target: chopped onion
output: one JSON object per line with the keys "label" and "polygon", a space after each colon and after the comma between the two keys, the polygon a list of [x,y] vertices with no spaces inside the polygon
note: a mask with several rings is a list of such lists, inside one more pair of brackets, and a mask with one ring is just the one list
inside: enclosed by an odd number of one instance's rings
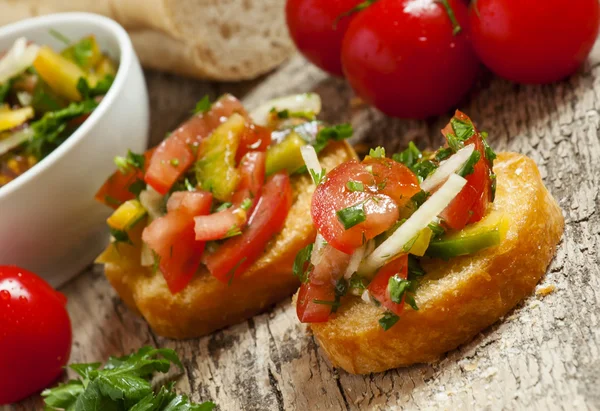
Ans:
{"label": "chopped onion", "polygon": [[315,93],[305,93],[303,94],[291,95],[271,100],[261,105],[250,112],[251,119],[258,125],[266,126],[269,122],[269,117],[271,110],[275,109],[277,111],[287,110],[291,112],[308,112],[314,114],[315,116],[319,114],[321,110],[321,100],[319,95]]}
{"label": "chopped onion", "polygon": [[370,293],[368,290],[364,290],[364,291],[361,296],[361,299],[365,302],[371,304],[373,303],[371,298]]}
{"label": "chopped onion", "polygon": [[326,241],[320,233],[317,233],[311,256],[311,264],[315,266],[319,264],[321,260],[323,255],[322,251],[324,246],[326,245]]}
{"label": "chopped onion", "polygon": [[16,147],[17,147],[31,138],[34,134],[34,131],[28,127],[15,132],[14,132],[8,137],[0,140],[0,155],[4,154]]}
{"label": "chopped onion", "polygon": [[459,150],[453,155],[446,160],[441,162],[438,168],[421,183],[421,189],[425,191],[430,192],[439,185],[446,181],[449,176],[459,170],[469,159],[475,148],[475,144],[469,144]]}
{"label": "chopped onion", "polygon": [[140,202],[147,212],[151,220],[157,219],[163,215],[162,208],[164,197],[148,185],[146,189],[141,191],[139,196]]}
{"label": "chopped onion", "polygon": [[11,78],[24,72],[27,68],[31,66],[36,58],[39,48],[36,44],[31,44],[27,45],[27,41],[25,37],[21,37],[16,40],[11,48],[0,61],[0,84],[6,82]]}
{"label": "chopped onion", "polygon": [[301,154],[311,177],[313,181],[313,183],[317,184],[317,181],[315,179],[315,175],[319,176],[322,172],[322,168],[319,162],[317,154],[313,146],[309,145],[305,145],[300,148]]}
{"label": "chopped onion", "polygon": [[344,279],[350,279],[353,274],[357,271],[363,258],[373,252],[375,244],[373,240],[367,241],[367,243],[355,250],[350,259],[348,266],[344,275]]}
{"label": "chopped onion", "polygon": [[392,257],[400,253],[403,249],[407,242],[413,238],[444,210],[462,189],[466,183],[465,179],[456,174],[451,174],[447,181],[406,220],[397,230],[368,256],[361,264],[358,270],[359,275],[369,276],[382,266]]}

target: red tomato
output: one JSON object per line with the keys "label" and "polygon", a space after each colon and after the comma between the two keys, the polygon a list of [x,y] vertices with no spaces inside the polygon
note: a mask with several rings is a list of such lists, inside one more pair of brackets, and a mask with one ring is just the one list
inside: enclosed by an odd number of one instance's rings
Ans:
{"label": "red tomato", "polygon": [[196,159],[196,149],[201,140],[209,135],[214,129],[235,112],[246,114],[241,102],[232,96],[226,95],[215,102],[208,112],[195,115],[174,131],[164,140],[160,143],[153,155],[145,176],[145,181],[161,194],[166,194],[175,182],[183,175]]}
{"label": "red tomato", "polygon": [[[258,201],[264,180],[265,176],[265,165],[266,153],[262,152],[253,151],[247,153],[242,159],[239,167],[240,175],[240,179],[235,193],[233,194],[231,207],[217,213],[195,217],[195,226],[196,240],[205,241],[222,239],[238,230],[241,230],[246,224],[247,218],[252,212]],[[242,206],[245,200],[251,200],[251,205],[246,210]]]}
{"label": "red tomato", "polygon": [[242,234],[226,240],[214,253],[205,256],[204,261],[210,272],[219,280],[226,283],[239,276],[263,254],[266,246],[273,236],[281,231],[292,203],[293,195],[289,177],[284,173],[277,173],[269,178],[262,189],[262,193],[257,205],[248,222],[248,227]]}
{"label": "red tomato", "polygon": [[70,355],[72,337],[71,324],[66,308],[66,298],[43,280],[29,271],[12,266],[0,266],[0,404],[6,404],[18,401],[48,386],[61,375]]}
{"label": "red tomato", "polygon": [[341,60],[340,56],[343,38],[350,22],[355,15],[341,16],[348,12],[364,0],[288,0],[286,6],[286,21],[291,36],[298,49],[307,59],[320,68],[338,77],[343,75]]}
{"label": "red tomato", "polygon": [[[136,169],[132,169],[127,173],[123,174],[120,170],[116,170],[105,182],[95,195],[96,200],[106,205],[115,209],[122,203],[131,199],[135,198],[135,194],[129,191],[130,186],[138,180],[143,180],[144,176],[144,172]],[[147,150],[144,154],[145,160],[144,165],[147,169],[154,151],[154,148]]]}
{"label": "red tomato", "polygon": [[335,300],[335,286],[337,282],[344,274],[350,259],[349,255],[335,249],[328,244],[324,246],[322,250],[312,252],[320,252],[320,257],[310,273],[308,282],[302,284],[298,295],[296,307],[297,315],[300,321],[304,323],[309,323],[326,322],[331,314],[332,305],[319,302],[329,302],[333,303]]}
{"label": "red tomato", "polygon": [[212,201],[212,194],[205,192],[182,192],[173,193],[167,205],[168,211],[166,215],[155,220],[143,230],[142,240],[156,253],[159,259],[159,266],[170,290],[174,294],[182,290],[189,283],[199,266],[205,243],[195,240],[194,225],[194,216],[209,214]]}
{"label": "red tomato", "polygon": [[559,80],[575,72],[584,61],[590,52],[598,34],[600,15],[600,6],[598,0],[579,0],[575,2],[560,0],[548,0],[543,2],[514,0],[479,0],[472,2],[469,12],[473,46],[484,64],[498,75],[513,81],[525,83],[547,83]]}
{"label": "red tomato", "polygon": [[236,161],[240,162],[244,155],[251,151],[258,151],[265,152],[271,144],[271,130],[265,127],[253,124],[248,124],[240,139],[240,143],[236,155]]}
{"label": "red tomato", "polygon": [[397,274],[403,279],[407,279],[408,258],[408,254],[405,254],[387,263],[386,265],[379,269],[376,275],[368,286],[369,293],[383,306],[397,315],[401,315],[404,308],[404,298],[401,303],[392,302],[388,288],[389,279]]}
{"label": "red tomato", "polygon": [[[403,165],[388,159],[368,159],[362,163],[352,160],[340,165],[327,174],[326,181],[318,186],[312,199],[311,214],[315,225],[327,242],[337,249],[349,254],[368,240],[385,231],[395,223],[399,216],[399,208],[419,190],[418,181],[412,172]],[[366,216],[366,220],[346,230],[336,214],[341,210],[353,206],[358,206],[362,208]],[[352,191],[348,186],[348,182],[362,183],[363,191]]]}
{"label": "red tomato", "polygon": [[[453,229],[458,230],[462,229],[466,224],[476,222],[482,219],[486,212],[488,204],[491,200],[491,166],[485,155],[485,148],[483,142],[483,138],[479,132],[475,127],[475,134],[463,143],[466,145],[471,144],[475,144],[475,149],[480,152],[480,159],[474,167],[474,172],[466,177],[467,183],[465,186],[440,215],[447,226]],[[455,114],[455,118],[472,123],[469,117],[457,110]],[[447,135],[454,132],[450,123],[441,131],[447,139]]]}
{"label": "red tomato", "polygon": [[467,6],[460,0],[448,1],[462,29],[460,33],[453,35],[453,25],[444,7],[437,0],[379,0],[355,16],[349,26],[342,44],[342,63],[346,77],[356,93],[366,101],[388,115],[406,118],[422,118],[443,113],[458,103],[471,87],[476,79],[479,63],[469,41]]}

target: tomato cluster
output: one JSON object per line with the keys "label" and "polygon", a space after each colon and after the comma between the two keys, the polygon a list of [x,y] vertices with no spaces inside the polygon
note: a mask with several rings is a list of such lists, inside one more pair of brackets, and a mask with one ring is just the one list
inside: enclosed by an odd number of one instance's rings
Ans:
{"label": "tomato cluster", "polygon": [[345,77],[359,96],[388,115],[406,118],[422,118],[443,113],[457,104],[475,82],[481,61],[493,72],[510,80],[526,83],[545,83],[559,80],[575,72],[590,52],[598,33],[600,10],[598,0],[580,0],[575,6],[561,0],[550,0],[542,2],[515,0],[473,0],[469,6],[462,0],[287,0],[286,12],[288,28],[296,45],[308,60],[331,74]]}

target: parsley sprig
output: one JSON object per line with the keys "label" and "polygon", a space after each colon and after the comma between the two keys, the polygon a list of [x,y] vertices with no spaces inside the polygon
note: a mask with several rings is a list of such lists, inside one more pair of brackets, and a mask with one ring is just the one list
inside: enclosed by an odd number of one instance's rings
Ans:
{"label": "parsley sprig", "polygon": [[69,366],[81,377],[42,392],[47,411],[56,411],[60,410],[77,411],[98,410],[113,411],[210,411],[216,406],[213,402],[207,402],[196,404],[191,402],[187,396],[176,394],[173,390],[174,383],[170,383],[157,390],[153,389],[150,381],[154,373],[165,373],[169,371],[172,363],[183,369],[183,366],[175,351],[166,348],[158,349],[151,347],[143,347],[139,351],[120,358],[111,357],[102,369],[100,363],[73,364]]}

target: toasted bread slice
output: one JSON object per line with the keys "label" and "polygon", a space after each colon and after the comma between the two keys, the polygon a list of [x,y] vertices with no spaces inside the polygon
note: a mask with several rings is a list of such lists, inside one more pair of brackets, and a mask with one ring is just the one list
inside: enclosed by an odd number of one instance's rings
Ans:
{"label": "toasted bread slice", "polygon": [[356,297],[346,297],[337,313],[327,323],[311,324],[312,331],[333,364],[355,374],[378,372],[411,364],[434,361],[442,354],[464,343],[503,316],[520,301],[532,292],[549,265],[564,229],[564,221],[560,209],[545,187],[535,163],[528,157],[513,153],[500,153],[493,168],[497,174],[497,193],[494,207],[505,212],[510,224],[505,240],[498,246],[474,254],[445,261],[433,259],[421,263],[427,273],[416,292],[415,298],[420,310],[414,311],[407,307],[397,323],[386,332],[378,324],[382,311]]}
{"label": "toasted bread slice", "polygon": [[[183,291],[175,295],[171,294],[162,275],[152,273],[151,269],[140,265],[141,230],[142,225],[130,234],[133,246],[125,244],[111,245],[96,261],[105,264],[105,275],[126,304],[143,316],[157,334],[167,337],[180,339],[198,337],[248,318],[290,295],[298,288],[299,282],[292,274],[292,265],[298,251],[314,240],[316,233],[310,218],[310,208],[314,185],[307,173],[291,177],[294,200],[282,232],[276,236],[261,258],[239,278],[235,279],[230,285],[221,283],[203,268]],[[319,157],[323,168],[330,169],[343,162],[355,157],[353,149],[345,142],[331,143]]]}

